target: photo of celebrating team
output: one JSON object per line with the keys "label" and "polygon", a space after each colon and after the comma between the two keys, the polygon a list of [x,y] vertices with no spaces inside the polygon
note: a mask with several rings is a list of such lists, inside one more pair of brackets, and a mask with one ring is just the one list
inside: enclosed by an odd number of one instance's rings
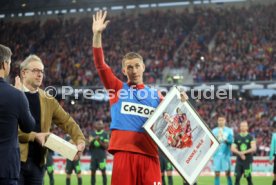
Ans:
{"label": "photo of celebrating team", "polygon": [[1,0],[0,13],[0,125],[0,185],[87,185],[246,185],[276,185],[276,15],[276,0],[107,0],[103,1],[79,0]]}
{"label": "photo of celebrating team", "polygon": [[166,112],[163,112],[163,118],[168,125],[167,128],[166,132],[166,136],[168,141],[168,144],[173,147],[180,148],[191,147],[192,145],[192,132],[190,122],[187,118],[186,114],[182,112],[180,108],[177,108],[176,112],[178,114],[171,116]]}

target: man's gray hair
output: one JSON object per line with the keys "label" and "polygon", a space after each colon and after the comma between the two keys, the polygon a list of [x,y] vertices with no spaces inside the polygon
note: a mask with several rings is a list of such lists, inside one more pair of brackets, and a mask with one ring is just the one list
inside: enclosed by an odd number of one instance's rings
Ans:
{"label": "man's gray hair", "polygon": [[20,71],[24,70],[25,68],[26,70],[30,62],[41,62],[39,63],[43,64],[42,61],[37,55],[32,54],[28,56],[20,65]]}

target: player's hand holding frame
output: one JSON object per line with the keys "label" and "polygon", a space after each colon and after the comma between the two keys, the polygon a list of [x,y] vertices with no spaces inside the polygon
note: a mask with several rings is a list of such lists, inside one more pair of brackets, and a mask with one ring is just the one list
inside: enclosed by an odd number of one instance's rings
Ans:
{"label": "player's hand holding frame", "polygon": [[188,100],[189,98],[186,93],[185,91],[181,91],[180,94],[182,103],[183,102],[184,102]]}

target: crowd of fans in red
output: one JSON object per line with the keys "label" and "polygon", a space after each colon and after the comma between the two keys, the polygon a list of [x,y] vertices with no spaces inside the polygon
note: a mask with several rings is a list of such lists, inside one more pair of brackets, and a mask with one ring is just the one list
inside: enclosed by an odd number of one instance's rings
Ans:
{"label": "crowd of fans in red", "polygon": [[275,21],[276,15],[275,11],[276,4],[269,6],[257,6],[246,9],[235,9],[211,10],[199,11],[197,18],[197,23],[187,37],[183,46],[177,55],[177,60],[178,65],[185,63],[189,68],[191,73],[193,73],[195,82],[218,81],[252,81],[271,80],[276,79],[276,52],[274,48],[276,47],[276,36],[275,38],[276,25]]}
{"label": "crowd of fans in red", "polygon": [[[139,52],[143,57],[147,67],[145,78],[145,83],[156,83],[158,79],[162,79],[162,72],[165,67],[175,68],[188,67],[196,82],[219,81],[248,81],[276,79],[276,50],[276,41],[275,34],[276,30],[275,13],[276,4],[267,6],[260,5],[247,8],[214,8],[210,9],[199,7],[190,12],[187,8],[180,12],[173,10],[164,11],[154,10],[142,14],[128,14],[124,13],[110,17],[111,23],[104,36],[106,62],[111,65],[113,70],[117,75],[121,74],[121,58],[126,52],[133,51]],[[38,20],[22,22],[0,21],[0,28],[1,33],[0,38],[2,43],[12,47],[14,64],[13,73],[18,73],[18,64],[30,53],[35,53],[42,58],[46,68],[45,70],[48,77],[45,81],[45,86],[70,84],[75,86],[96,85],[101,84],[92,62],[91,43],[91,16],[82,18],[67,19],[60,17],[56,19],[50,19],[43,22]]]}

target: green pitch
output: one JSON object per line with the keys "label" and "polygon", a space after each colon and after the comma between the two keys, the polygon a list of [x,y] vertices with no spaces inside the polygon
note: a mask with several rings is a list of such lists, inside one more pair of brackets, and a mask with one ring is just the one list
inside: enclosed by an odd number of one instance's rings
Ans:
{"label": "green pitch", "polygon": [[[253,181],[254,185],[268,185],[272,184],[272,177],[253,177]],[[203,177],[199,177],[198,184],[199,185],[213,185],[214,183],[214,178],[210,176],[201,176]],[[65,175],[55,175],[55,185],[65,185]],[[83,175],[83,185],[90,185],[90,176],[88,175]],[[175,176],[174,179],[174,185],[182,185],[183,183],[181,177],[177,176]],[[71,185],[77,185],[77,179],[75,175],[73,174],[71,177]],[[102,180],[100,175],[98,175],[96,181],[97,179],[97,185],[102,185]],[[225,177],[221,177],[221,185],[227,185],[226,179]],[[48,177],[46,174],[45,178],[45,182],[44,185],[49,185]],[[243,185],[247,185],[246,179],[243,178],[240,184]],[[108,184],[110,184],[110,176],[108,176]],[[234,181],[234,177],[232,180]]]}

